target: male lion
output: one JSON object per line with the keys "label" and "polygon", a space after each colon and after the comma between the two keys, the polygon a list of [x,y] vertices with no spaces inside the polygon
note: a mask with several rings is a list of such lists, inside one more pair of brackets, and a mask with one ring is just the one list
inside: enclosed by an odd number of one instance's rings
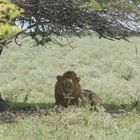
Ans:
{"label": "male lion", "polygon": [[89,90],[85,89],[81,89],[80,82],[79,84],[80,79],[74,71],[66,71],[62,76],[58,75],[57,77],[57,81],[55,85],[55,103],[56,105],[60,105],[66,107],[68,107],[70,105],[78,105],[80,100],[83,106],[86,103],[90,103],[91,106],[97,106],[101,104],[101,100],[99,96],[95,93]]}
{"label": "male lion", "polygon": [[62,76],[58,75],[57,77],[57,81],[55,85],[55,104],[57,105],[61,105],[65,107],[69,106],[70,105],[78,105],[78,99],[80,96],[81,88],[79,83],[80,79],[81,78],[77,77],[76,73],[72,71],[69,71],[65,72]]}

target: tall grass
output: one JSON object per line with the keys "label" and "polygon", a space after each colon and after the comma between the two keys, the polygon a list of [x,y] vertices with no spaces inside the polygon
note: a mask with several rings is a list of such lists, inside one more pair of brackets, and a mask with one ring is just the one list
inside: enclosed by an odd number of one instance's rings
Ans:
{"label": "tall grass", "polygon": [[[41,103],[54,104],[54,87],[56,80],[56,76],[63,73],[68,70],[74,70],[81,77],[81,81],[80,81],[82,88],[87,88],[97,93],[103,101],[103,104],[113,109],[118,108],[123,104],[131,104],[136,101],[140,101],[140,38],[129,38],[133,42],[137,42],[138,52],[138,58],[136,57],[135,44],[123,40],[119,41],[111,41],[103,39],[99,39],[96,37],[83,37],[82,39],[74,38],[76,41],[72,44],[72,48],[68,46],[61,47],[51,44],[44,46],[33,47],[31,43],[30,39],[24,40],[24,45],[20,48],[12,44],[6,49],[4,51],[0,57],[0,91],[2,95],[2,98],[15,102],[21,103],[25,102],[29,104],[37,104]],[[26,116],[24,114],[18,117],[16,122],[10,124],[0,123],[0,138],[8,140],[19,139],[56,140],[60,139],[65,140],[140,140],[140,111],[134,109],[126,113],[110,113],[106,112],[106,108],[102,109],[98,112],[91,112],[88,107],[81,108],[68,108],[58,114],[47,115],[32,115]]]}

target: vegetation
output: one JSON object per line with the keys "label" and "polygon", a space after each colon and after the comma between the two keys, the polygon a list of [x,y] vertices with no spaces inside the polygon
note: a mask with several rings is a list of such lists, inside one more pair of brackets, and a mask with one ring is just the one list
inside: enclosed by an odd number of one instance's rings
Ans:
{"label": "vegetation", "polygon": [[[73,48],[67,47],[60,47],[50,44],[45,47],[40,46],[34,47],[30,39],[23,39],[23,47],[19,48],[12,44],[6,49],[2,53],[0,61],[0,71],[1,75],[0,82],[0,91],[2,94],[2,98],[10,101],[11,107],[8,112],[1,113],[0,118],[1,121],[0,126],[0,135],[1,139],[28,139],[32,140],[39,139],[56,140],[60,139],[64,140],[68,139],[73,140],[77,139],[84,140],[102,140],[100,139],[109,140],[140,140],[140,103],[139,105],[140,97],[140,78],[139,49],[138,45],[138,59],[135,52],[135,44],[124,41],[115,41],[113,42],[105,39],[99,40],[98,37],[84,37],[81,39],[73,38],[77,40],[73,43]],[[81,78],[81,84],[82,88],[87,88],[97,93],[103,101],[103,107],[100,108],[99,112],[89,110],[89,106],[85,107],[76,107],[78,108],[71,107],[59,113],[52,112],[51,115],[48,111],[54,103],[54,87],[56,80],[56,75],[61,74],[68,70],[75,70]],[[131,38],[130,40],[140,45],[140,38]],[[13,123],[3,123],[9,121]]]}
{"label": "vegetation", "polygon": [[22,12],[24,11],[20,9],[9,1],[10,0],[0,0],[0,53],[1,55],[4,46],[6,42],[6,40],[10,40],[8,39],[13,38],[14,34],[15,34],[21,30],[19,29],[15,26],[11,24],[14,19]]}
{"label": "vegetation", "polygon": [[[52,42],[56,44],[60,44],[57,39],[64,38],[66,33],[70,36],[74,34],[80,36],[80,33],[84,31],[93,30],[99,34],[100,38],[115,39],[119,40],[124,39],[130,35],[136,35],[140,33],[130,27],[130,23],[135,22],[137,17],[139,16],[139,11],[136,3],[129,4],[128,2],[121,0],[115,1],[87,0],[49,0],[34,0],[30,1],[26,0],[12,0],[13,3],[24,9],[24,17],[23,15],[16,18],[16,22],[20,23],[25,29],[22,33],[26,33],[26,35],[29,35],[36,41],[37,45],[44,45],[45,43]],[[133,17],[129,16],[132,12],[135,16]]]}
{"label": "vegetation", "polygon": [[[139,11],[137,8],[138,1],[133,0],[132,6],[122,1],[82,0],[77,1],[73,0],[59,0],[55,1],[34,0],[30,1],[22,0],[12,0],[13,4],[8,0],[0,0],[0,55],[6,40],[15,37],[16,40],[19,34],[23,34],[32,37],[38,45],[44,45],[44,47],[40,46],[34,47],[35,46],[29,37],[28,38],[20,37],[23,47],[18,48],[12,43],[3,52],[0,58],[0,111],[7,109],[5,112],[0,112],[0,138],[5,140],[20,139],[25,139],[30,140],[39,139],[56,140],[60,139],[65,140],[103,140],[140,140],[140,131],[140,76],[139,49],[140,39],[135,37],[128,38],[133,42],[127,42],[123,40],[117,42],[116,40],[125,39],[131,32],[131,36],[138,33],[126,27],[118,25],[117,20],[128,22],[135,21],[135,19],[128,17],[131,12],[135,13],[135,17],[139,18]],[[70,107],[66,109],[54,109],[54,87],[56,80],[56,75],[62,74],[68,70],[74,70],[81,78],[81,84],[82,88],[90,89],[99,95],[103,102],[102,107],[99,107],[98,112],[87,106]],[[105,39],[100,40],[94,35],[90,37],[85,36],[81,40],[72,34],[79,35],[79,30],[86,31],[90,29],[96,31],[101,37],[111,39],[117,39],[113,42]],[[26,30],[20,30],[14,26],[15,22],[20,22],[22,26],[26,25]],[[65,46],[59,47],[48,42],[54,43],[58,45],[60,40],[64,43],[69,43],[70,47]],[[71,36],[75,41],[72,46],[68,40],[66,34]],[[24,15],[20,15],[23,11],[16,6],[24,9]],[[46,48],[45,43],[49,43]],[[64,40],[61,40],[63,36]]]}
{"label": "vegetation", "polygon": [[16,18],[22,11],[23,13],[23,11],[13,4],[9,2],[11,1],[7,0],[1,0],[0,3],[0,40],[5,39],[7,37],[11,36],[13,34],[18,31],[18,27],[17,29],[16,26],[12,26],[11,24],[12,20]]}

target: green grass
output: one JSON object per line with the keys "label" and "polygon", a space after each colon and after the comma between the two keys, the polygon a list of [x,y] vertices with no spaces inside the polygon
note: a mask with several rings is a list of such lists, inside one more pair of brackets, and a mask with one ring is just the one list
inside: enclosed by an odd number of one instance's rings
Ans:
{"label": "green grass", "polygon": [[[27,115],[23,113],[20,115],[16,115],[14,123],[8,123],[0,122],[0,139],[7,140],[21,139],[32,140],[59,140],[57,139],[66,140],[140,140],[140,59],[140,38],[131,38],[131,41],[137,42],[138,52],[138,58],[136,57],[135,44],[124,41],[111,41],[103,39],[99,39],[96,37],[84,37],[81,39],[75,37],[76,41],[72,44],[73,50],[70,46],[61,47],[50,44],[43,46],[33,47],[30,40],[28,39],[23,40],[24,45],[20,48],[14,45],[16,44],[11,44],[9,48],[5,49],[0,57],[0,91],[2,95],[2,98],[10,101],[11,108],[23,109],[27,108],[30,109],[39,107],[39,109],[50,108],[54,103],[54,87],[56,80],[56,76],[63,73],[68,70],[74,70],[81,78],[81,87],[89,89],[97,93],[103,101],[103,107],[98,112],[90,111],[88,106],[86,107],[76,107],[78,108],[71,107],[62,111],[59,113],[54,113],[50,115],[42,114],[34,114]],[[137,106],[133,104],[138,101]]]}

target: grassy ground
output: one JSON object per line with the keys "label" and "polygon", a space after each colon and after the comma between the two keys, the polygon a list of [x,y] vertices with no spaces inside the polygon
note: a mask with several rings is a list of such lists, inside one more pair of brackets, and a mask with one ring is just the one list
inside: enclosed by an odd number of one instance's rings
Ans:
{"label": "grassy ground", "polygon": [[[111,41],[103,39],[85,37],[81,39],[75,37],[76,41],[72,44],[73,48],[67,46],[63,47],[59,47],[52,44],[42,47],[41,46],[35,47],[29,42],[31,41],[27,39],[23,41],[24,45],[20,48],[12,44],[9,48],[5,49],[0,58],[0,91],[2,95],[2,98],[10,101],[11,108],[26,109],[36,108],[40,113],[31,113],[19,112],[20,115],[11,114],[14,118],[14,123],[8,123],[0,122],[0,139],[7,140],[23,139],[30,140],[59,140],[57,139],[66,140],[139,140],[140,138],[140,81],[140,38],[131,38],[132,41],[137,43],[138,55],[136,55],[135,44],[124,41]],[[54,87],[56,80],[56,75],[61,74],[68,70],[74,70],[81,78],[81,86],[97,93],[103,101],[103,106],[98,112],[90,111],[88,106],[75,108],[73,107],[66,109],[59,113],[53,113],[49,115],[40,111],[43,108],[50,108],[54,103]],[[5,113],[1,113],[2,116]]]}

